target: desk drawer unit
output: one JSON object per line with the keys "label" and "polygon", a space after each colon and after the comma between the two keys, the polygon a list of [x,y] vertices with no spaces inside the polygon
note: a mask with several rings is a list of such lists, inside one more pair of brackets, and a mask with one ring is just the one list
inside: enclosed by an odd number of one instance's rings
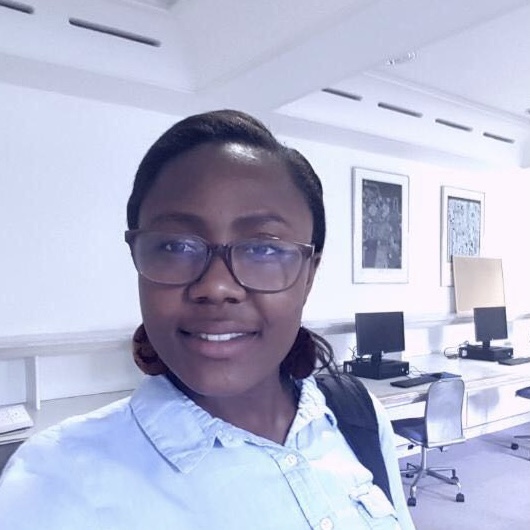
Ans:
{"label": "desk drawer unit", "polygon": [[510,418],[530,412],[530,400],[526,400],[515,396],[516,390],[525,386],[525,384],[520,382],[518,383],[509,383],[502,385],[479,389],[469,391],[467,395],[467,420],[466,427],[472,427]]}

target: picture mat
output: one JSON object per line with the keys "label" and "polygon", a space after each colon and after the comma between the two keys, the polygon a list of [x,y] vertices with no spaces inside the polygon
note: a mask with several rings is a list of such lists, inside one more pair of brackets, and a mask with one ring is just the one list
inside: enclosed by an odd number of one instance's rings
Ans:
{"label": "picture mat", "polygon": [[[408,283],[408,230],[409,198],[408,179],[406,175],[395,174],[361,168],[354,168],[352,181],[353,199],[353,283]],[[383,187],[388,184],[399,186],[401,190],[401,216],[400,220],[401,228],[400,234],[401,268],[383,268],[363,267],[363,184],[365,180],[375,184],[381,183]]]}
{"label": "picture mat", "polygon": [[[441,220],[441,243],[440,266],[440,278],[442,286],[453,286],[453,276],[452,259],[454,256],[449,255],[451,245],[448,239],[456,236],[461,244],[467,240],[468,246],[464,245],[458,248],[462,248],[465,250],[459,255],[470,257],[479,257],[484,235],[485,203],[485,194],[482,192],[443,186],[442,191]],[[458,231],[454,233],[451,231],[456,227],[449,227],[449,222],[448,218],[450,209],[460,202],[463,206],[467,203],[471,204],[479,205],[480,210],[480,214],[479,218],[473,218],[472,224],[469,228],[470,232],[467,236],[462,230],[463,224],[458,224]],[[459,222],[463,221],[460,217]],[[456,243],[453,239],[452,244]]]}

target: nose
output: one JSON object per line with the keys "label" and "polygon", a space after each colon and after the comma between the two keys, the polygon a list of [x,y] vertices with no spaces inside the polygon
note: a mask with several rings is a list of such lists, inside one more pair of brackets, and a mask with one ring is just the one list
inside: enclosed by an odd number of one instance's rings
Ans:
{"label": "nose", "polygon": [[188,292],[191,299],[196,302],[200,302],[221,303],[227,301],[233,303],[237,303],[243,300],[246,295],[246,289],[238,283],[232,274],[223,256],[219,253],[214,255],[206,270],[200,278],[188,287]]}

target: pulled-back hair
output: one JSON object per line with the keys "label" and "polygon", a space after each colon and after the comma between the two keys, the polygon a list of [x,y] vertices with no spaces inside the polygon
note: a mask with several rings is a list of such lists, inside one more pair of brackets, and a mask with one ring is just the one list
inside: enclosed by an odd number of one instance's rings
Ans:
{"label": "pulled-back hair", "polygon": [[[288,147],[279,142],[261,121],[243,112],[232,110],[219,110],[191,116],[178,122],[161,135],[149,149],[140,163],[135,178],[132,191],[127,204],[127,221],[129,229],[139,228],[139,214],[142,204],[155,182],[164,166],[170,161],[198,146],[209,143],[214,144],[236,143],[249,147],[261,149],[275,156],[280,161],[284,163],[295,185],[302,193],[311,212],[313,221],[312,240],[317,254],[323,251],[326,228],[322,186],[319,178],[306,158],[296,150]],[[302,328],[296,340],[280,368],[283,375],[290,375],[298,378],[305,377],[314,371],[316,366],[329,366],[333,361],[332,349],[325,340]]]}
{"label": "pulled-back hair", "polygon": [[260,121],[242,112],[231,110],[220,110],[188,117],[172,126],[149,149],[141,162],[137,171],[132,192],[127,205],[127,220],[129,229],[138,228],[140,206],[153,185],[165,164],[197,146],[207,143],[239,143],[243,145],[262,149],[276,156],[279,160],[284,162],[296,186],[304,195],[313,217],[313,227],[312,242],[317,253],[322,251],[324,245],[326,225],[321,182],[306,158],[297,151],[280,143]]}

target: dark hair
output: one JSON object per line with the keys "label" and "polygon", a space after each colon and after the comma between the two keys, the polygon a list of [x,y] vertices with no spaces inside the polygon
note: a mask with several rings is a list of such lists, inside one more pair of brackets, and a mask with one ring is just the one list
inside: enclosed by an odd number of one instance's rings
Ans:
{"label": "dark hair", "polygon": [[132,192],[127,204],[127,220],[129,229],[138,228],[139,212],[143,201],[166,163],[193,148],[206,143],[226,143],[235,142],[248,146],[263,149],[277,157],[284,162],[295,184],[304,195],[313,217],[313,230],[312,239],[316,252],[321,252],[324,245],[326,225],[321,182],[306,158],[297,151],[280,143],[260,121],[243,112],[231,110],[219,110],[191,116],[175,124],[163,134],[149,149],[140,164],[136,174]]}
{"label": "dark hair", "polygon": [[[191,116],[178,122],[161,135],[146,153],[137,170],[132,191],[127,204],[127,221],[129,229],[138,228],[140,207],[151,189],[165,164],[186,152],[200,145],[208,143],[239,143],[246,146],[262,149],[272,154],[284,163],[290,174],[296,187],[302,192],[311,212],[313,220],[312,242],[318,254],[323,250],[326,228],[322,186],[319,178],[306,158],[296,150],[281,144],[265,126],[262,122],[243,112],[232,110],[219,110]],[[287,365],[289,374],[298,377],[305,377],[313,371],[318,360],[320,365],[329,366],[333,359],[332,350],[328,343],[321,338],[311,333],[310,337],[315,337],[311,348],[305,333],[300,333],[280,369],[285,374]]]}

